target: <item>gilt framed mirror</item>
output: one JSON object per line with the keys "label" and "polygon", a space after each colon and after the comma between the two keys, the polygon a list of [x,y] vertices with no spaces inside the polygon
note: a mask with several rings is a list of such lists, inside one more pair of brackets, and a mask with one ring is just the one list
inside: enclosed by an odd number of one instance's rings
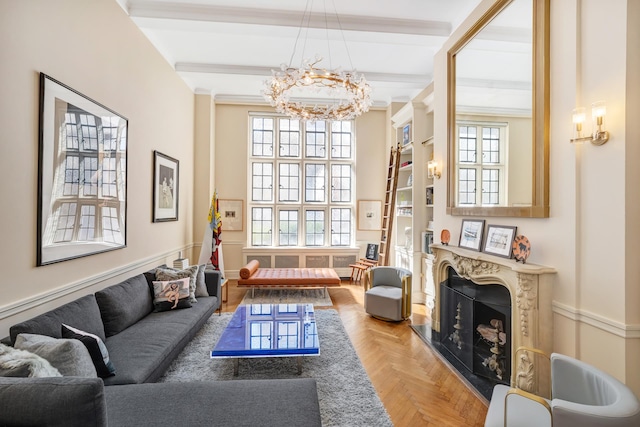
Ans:
{"label": "gilt framed mirror", "polygon": [[447,213],[455,216],[549,217],[549,0],[496,0],[483,16],[452,46],[447,55],[448,64],[448,134]]}

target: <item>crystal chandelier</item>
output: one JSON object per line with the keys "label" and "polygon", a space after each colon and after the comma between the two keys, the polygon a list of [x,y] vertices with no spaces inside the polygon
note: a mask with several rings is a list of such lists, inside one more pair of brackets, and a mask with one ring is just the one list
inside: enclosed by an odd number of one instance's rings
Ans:
{"label": "crystal chandelier", "polygon": [[[298,68],[291,66],[302,27],[301,26],[291,59],[290,64],[282,64],[280,71],[273,70],[271,78],[265,80],[265,87],[262,93],[271,106],[275,107],[276,111],[292,118],[304,121],[329,120],[347,120],[352,119],[368,111],[372,103],[370,96],[371,89],[363,75],[354,71],[344,71],[340,68],[332,69],[326,69],[317,65],[323,58],[317,55],[314,61],[304,60],[302,65]],[[301,100],[305,93],[323,97],[316,102]],[[304,15],[307,15],[309,1]],[[345,41],[345,48],[348,52]]]}

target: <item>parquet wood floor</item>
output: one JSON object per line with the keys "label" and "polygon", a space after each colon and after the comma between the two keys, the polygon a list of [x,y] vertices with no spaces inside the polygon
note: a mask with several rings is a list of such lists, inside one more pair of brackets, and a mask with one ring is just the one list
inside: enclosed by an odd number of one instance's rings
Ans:
{"label": "parquet wood floor", "polygon": [[[336,309],[372,383],[396,427],[414,426],[437,427],[483,426],[487,407],[440,359],[409,327],[410,323],[423,324],[427,319],[426,306],[414,303],[412,319],[397,323],[380,321],[366,314],[363,307],[363,286],[343,281],[341,287],[328,289]],[[233,312],[244,296],[246,290],[237,288],[236,280],[229,280],[229,301],[223,304],[223,312]]]}

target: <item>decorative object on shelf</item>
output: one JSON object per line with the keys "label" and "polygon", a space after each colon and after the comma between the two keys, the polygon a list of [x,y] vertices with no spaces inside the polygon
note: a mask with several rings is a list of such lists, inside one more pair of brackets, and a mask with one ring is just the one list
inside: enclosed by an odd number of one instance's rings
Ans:
{"label": "decorative object on shelf", "polygon": [[382,209],[382,201],[378,200],[358,200],[358,217],[357,230],[380,230],[382,227],[381,217]]}
{"label": "decorative object on shelf", "polygon": [[523,235],[519,235],[515,237],[512,245],[513,249],[513,257],[515,258],[516,262],[520,261],[524,264],[529,256],[531,251],[531,246],[528,238]]}
{"label": "decorative object on shelf", "polygon": [[[40,72],[39,157],[38,184],[37,239],[36,265],[41,266],[126,247],[127,191],[128,146],[127,142],[128,122],[126,118],[45,74]],[[5,205],[8,210],[12,201],[5,201]]]}
{"label": "decorative object on shelf", "polygon": [[154,174],[153,181],[154,185],[153,198],[153,222],[158,222],[177,221],[178,217],[179,165],[179,161],[173,158],[154,150]]}
{"label": "decorative object on shelf", "polygon": [[462,221],[459,243],[459,246],[469,249],[480,251],[482,244],[482,242],[485,220],[470,220],[466,219]]}
{"label": "decorative object on shelf", "polygon": [[433,242],[433,232],[431,231],[426,231],[421,233],[422,235],[422,252],[428,254],[432,254],[432,250],[430,246]]}
{"label": "decorative object on shelf", "polygon": [[407,124],[403,127],[403,145],[408,145],[411,141],[411,123]]}
{"label": "decorative object on shelf", "polygon": [[219,199],[218,202],[219,211],[221,216],[222,224],[222,231],[243,231],[243,200],[239,199]]}
{"label": "decorative object on shelf", "polygon": [[[312,0],[308,0],[301,23],[307,22],[306,34],[301,55],[301,65],[297,68],[292,65],[302,30],[302,23],[295,42],[289,64],[282,64],[280,72],[273,69],[271,78],[265,81],[265,86],[262,93],[265,98],[277,111],[295,119],[315,121],[316,120],[350,120],[368,111],[372,103],[370,96],[371,89],[364,76],[353,70],[353,66],[346,42],[341,27],[340,31],[346,52],[352,71],[344,71],[339,67],[332,70],[326,69],[316,65],[324,59],[316,54],[315,60],[304,59],[306,42],[312,13]],[[305,93],[319,99],[305,103],[301,98]],[[338,24],[340,20],[334,5],[334,13]],[[329,64],[332,64],[330,45],[329,47]],[[323,14],[327,25],[326,5]],[[321,100],[318,96],[325,97]]]}
{"label": "decorative object on shelf", "polygon": [[511,259],[513,243],[517,227],[511,226],[488,225],[487,231],[487,235],[484,246],[483,252],[489,253]]}
{"label": "decorative object on shelf", "polygon": [[449,244],[450,240],[450,231],[447,229],[443,229],[441,232],[440,238],[441,240],[441,244],[445,245],[446,246]]}
{"label": "decorative object on shelf", "polygon": [[427,187],[426,188],[426,205],[433,205],[434,201],[434,190],[433,186],[429,186]]}
{"label": "decorative object on shelf", "polygon": [[429,220],[427,223],[427,230],[432,231],[434,227],[433,220]]}
{"label": "decorative object on shelf", "polygon": [[413,174],[410,174],[407,180],[407,187],[411,187],[413,183]]}
{"label": "decorative object on shelf", "polygon": [[569,141],[572,143],[580,143],[588,141],[595,145],[604,145],[609,139],[609,132],[604,129],[604,119],[606,115],[606,104],[602,101],[592,103],[592,133],[587,136],[583,136],[583,127],[586,120],[585,107],[579,107],[573,110],[572,119],[574,125],[573,132],[573,138]]}
{"label": "decorative object on shelf", "polygon": [[411,250],[413,246],[412,231],[412,227],[405,227],[404,231],[405,235],[405,248]]}

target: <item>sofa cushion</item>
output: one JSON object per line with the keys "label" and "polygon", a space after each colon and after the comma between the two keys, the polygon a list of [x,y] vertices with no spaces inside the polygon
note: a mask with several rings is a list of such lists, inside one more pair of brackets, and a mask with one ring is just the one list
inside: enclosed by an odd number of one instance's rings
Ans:
{"label": "sofa cushion", "polygon": [[198,269],[196,277],[196,282],[195,297],[205,297],[209,296],[207,289],[205,278],[205,274],[206,264],[198,265]]}
{"label": "sofa cushion", "polygon": [[[183,426],[202,426],[206,425],[242,427],[265,426],[296,426],[317,427],[321,426],[321,420],[315,379],[303,378],[299,379],[245,380],[223,381],[204,381],[185,383],[159,383],[105,387],[109,423],[115,425],[130,425],[133,418],[143,420],[145,425]],[[286,401],[286,405],[275,404]]]}
{"label": "sofa cushion", "polygon": [[90,355],[96,370],[98,376],[103,378],[111,376],[115,374],[115,368],[110,359],[108,351],[103,341],[95,335],[81,330],[68,325],[62,324],[62,336],[65,338],[75,339],[81,341],[87,349]]}
{"label": "sofa cushion", "polygon": [[154,297],[153,302],[155,312],[159,312],[168,311],[176,309],[191,308],[191,304],[189,296],[189,278],[163,281],[153,281],[154,291]]}
{"label": "sofa cushion", "polygon": [[40,356],[25,350],[17,349],[0,343],[0,376],[13,377],[59,377],[63,375],[45,359]]}
{"label": "sofa cushion", "polygon": [[139,274],[120,283],[106,288],[96,293],[95,297],[100,310],[101,315],[104,326],[105,337],[115,335],[133,324],[150,313],[153,309],[152,293],[150,291],[148,283],[143,274]]}
{"label": "sofa cushion", "polygon": [[103,379],[106,385],[141,383],[155,381],[160,378],[172,362],[190,341],[219,305],[216,297],[206,297],[200,299],[199,303],[187,310],[175,310],[158,313],[152,313],[130,327],[118,334],[107,338],[106,345],[109,350],[111,359],[117,370],[117,375]]}
{"label": "sofa cushion", "polygon": [[101,427],[107,425],[107,411],[102,380],[97,378],[58,377],[60,378],[0,378],[0,425],[26,426],[73,427],[81,427],[92,426]]}
{"label": "sofa cushion", "polygon": [[105,339],[105,334],[99,307],[93,294],[83,297],[63,305],[53,310],[42,314],[24,322],[18,323],[10,328],[10,334],[11,342],[14,343],[18,334],[23,333],[27,333],[51,336],[55,338],[61,338],[61,327],[62,323],[73,325],[82,325],[83,330],[96,335],[103,340]]}
{"label": "sofa cushion", "polygon": [[156,281],[163,281],[176,280],[185,278],[189,278],[189,297],[191,303],[195,303],[198,301],[195,297],[196,283],[196,279],[198,270],[198,266],[196,265],[183,270],[165,269],[160,268],[156,269]]}
{"label": "sofa cushion", "polygon": [[87,348],[79,341],[75,339],[58,339],[42,335],[32,334],[19,334],[16,339],[15,348],[29,351],[40,356],[48,361],[53,366],[64,376],[93,377],[97,377],[97,373]]}

